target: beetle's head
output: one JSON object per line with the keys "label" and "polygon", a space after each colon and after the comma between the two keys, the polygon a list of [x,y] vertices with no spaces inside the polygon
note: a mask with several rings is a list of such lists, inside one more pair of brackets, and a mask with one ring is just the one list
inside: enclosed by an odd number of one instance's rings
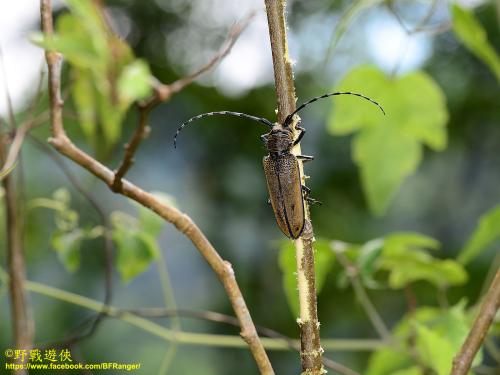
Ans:
{"label": "beetle's head", "polygon": [[267,134],[265,138],[266,146],[269,152],[278,152],[289,151],[293,144],[293,134],[291,130],[286,128],[282,128],[281,126],[274,126],[271,131]]}

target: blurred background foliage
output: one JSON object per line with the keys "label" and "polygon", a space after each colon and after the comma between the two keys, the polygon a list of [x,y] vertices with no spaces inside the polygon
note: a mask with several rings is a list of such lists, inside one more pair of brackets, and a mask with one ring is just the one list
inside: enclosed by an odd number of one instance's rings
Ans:
{"label": "blurred background foliage", "polygon": [[[298,103],[332,90],[358,91],[382,103],[388,115],[354,97],[338,97],[315,104],[302,112],[302,124],[309,130],[302,143],[303,153],[315,155],[315,161],[306,165],[309,186],[323,205],[311,209],[317,239],[319,310],[323,338],[365,339],[387,334],[373,326],[353,287],[351,267],[392,334],[405,342],[398,351],[383,348],[370,358],[370,352],[333,351],[325,354],[363,374],[417,374],[426,373],[447,374],[452,357],[470,326],[475,304],[498,261],[500,161],[499,49],[499,6],[491,2],[462,2],[460,7],[444,1],[317,1],[288,1],[290,52],[294,61]],[[133,103],[149,95],[151,74],[167,84],[205,64],[223,43],[232,24],[256,8],[258,13],[221,65],[153,111],[150,118],[151,133],[138,152],[128,179],[174,203],[194,219],[223,257],[232,263],[255,322],[291,337],[297,337],[294,262],[290,241],[283,241],[268,205],[261,160],[265,150],[258,136],[265,130],[242,119],[219,117],[196,122],[182,132],[176,151],[171,144],[178,124],[199,113],[220,110],[240,111],[274,120],[276,104],[265,13],[260,2],[164,0],[146,1],[109,0],[104,3],[109,24],[120,38],[116,38],[85,1],[68,0],[72,12],[59,8],[56,37],[48,40],[33,34],[35,44],[62,51],[72,68],[65,69],[66,105],[66,129],[74,141],[114,168],[123,155],[122,145],[134,130],[139,116]],[[219,283],[188,240],[143,208],[137,208],[67,161],[71,169],[105,209],[112,223],[115,254],[113,305],[127,308],[172,305],[167,278],[171,281],[177,307],[233,313]],[[102,222],[84,197],[70,184],[57,165],[32,142],[26,141],[16,175],[22,174],[29,279],[101,300],[104,294]],[[141,362],[141,373],[156,373],[161,368],[172,374],[253,374],[257,371],[248,350],[198,346],[179,346],[169,364],[162,362],[170,345],[118,320],[106,319],[93,336],[79,344],[74,353],[89,362]],[[88,310],[32,293],[38,344],[61,339],[91,314]],[[277,374],[300,374],[297,352],[269,352]],[[238,334],[234,327],[182,318],[182,329],[188,331]],[[10,317],[3,283],[0,347],[10,346]],[[479,356],[487,366],[478,371],[499,371],[494,356],[486,351]],[[47,123],[32,134],[42,141],[50,135]],[[43,92],[38,112],[46,111],[47,99]],[[421,363],[410,355],[412,345],[416,347]],[[16,116],[20,122],[29,114],[20,109]],[[172,324],[171,320],[159,319],[160,324]],[[36,24],[26,26],[36,32]]]}

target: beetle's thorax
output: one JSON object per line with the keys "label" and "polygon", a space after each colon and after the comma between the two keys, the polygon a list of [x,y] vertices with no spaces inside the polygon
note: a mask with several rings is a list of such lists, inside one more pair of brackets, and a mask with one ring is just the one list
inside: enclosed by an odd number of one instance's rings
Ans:
{"label": "beetle's thorax", "polygon": [[269,152],[273,154],[278,154],[290,151],[293,145],[293,133],[288,129],[275,126],[267,135],[266,138],[266,147]]}

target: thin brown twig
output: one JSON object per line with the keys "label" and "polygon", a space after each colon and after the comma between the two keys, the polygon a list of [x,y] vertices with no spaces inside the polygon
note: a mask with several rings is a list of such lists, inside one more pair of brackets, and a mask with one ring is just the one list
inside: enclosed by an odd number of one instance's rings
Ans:
{"label": "thin brown twig", "polygon": [[19,127],[15,129],[15,133],[14,137],[11,142],[9,150],[6,156],[1,169],[0,170],[0,180],[11,171],[14,167],[17,160],[22,147],[22,145],[27,134],[36,126],[43,123],[48,120],[48,112],[41,114],[37,117],[30,118],[30,119],[22,123]]}
{"label": "thin brown twig", "polygon": [[[7,256],[9,276],[9,288],[11,304],[12,328],[13,340],[14,348],[22,350],[28,350],[32,347],[34,332],[34,324],[27,294],[24,286],[26,279],[26,266],[23,245],[22,224],[19,213],[18,206],[18,197],[12,175],[8,175],[2,181],[4,194],[7,240]],[[4,143],[0,139],[0,162],[5,156]],[[18,374],[27,374],[26,370],[22,369],[15,372]]]}
{"label": "thin brown twig", "polygon": [[111,188],[115,192],[119,192],[122,186],[122,179],[134,163],[134,156],[141,142],[149,134],[149,126],[147,125],[150,112],[155,104],[151,103],[146,105],[139,105],[139,123],[129,142],[125,146],[125,154],[120,165],[116,170],[113,183]]}
{"label": "thin brown twig", "polygon": [[468,373],[472,363],[486,336],[496,314],[500,306],[500,267],[496,273],[495,277],[492,282],[488,291],[484,297],[479,313],[476,317],[467,337],[458,354],[454,357],[452,370],[450,375],[464,375]]}
{"label": "thin brown twig", "polygon": [[386,2],[387,9],[393,14],[396,20],[400,25],[404,31],[409,37],[418,33],[423,34],[434,35],[442,33],[447,31],[451,29],[452,24],[449,20],[438,23],[434,25],[427,25],[434,12],[438,1],[433,1],[428,11],[416,25],[412,28],[408,28],[404,20],[400,14],[397,10],[392,2]]}
{"label": "thin brown twig", "polygon": [[[319,329],[320,324],[318,319],[315,280],[313,243],[314,239],[313,227],[310,220],[309,210],[307,201],[304,201],[305,213],[305,224],[302,236],[295,240],[300,316],[297,320],[300,329],[301,343],[301,351],[300,355],[302,367],[305,373],[312,375],[320,375],[324,373],[322,355],[324,351],[321,347]],[[292,65],[288,52],[288,45],[286,33],[285,6],[285,0],[265,0],[271,46],[278,108],[278,123],[283,124],[288,115],[295,110],[296,102]],[[305,185],[305,177],[302,163],[299,159],[299,168],[302,179],[301,183]],[[293,154],[297,155],[301,153],[299,143],[292,150]],[[296,115],[295,120],[291,128],[295,129],[299,119]]]}
{"label": "thin brown twig", "polygon": [[[215,249],[191,218],[174,207],[161,202],[156,197],[127,181],[123,179],[120,193],[150,209],[167,221],[171,223],[182,233],[188,237],[214,271],[223,285],[238,319],[240,323],[241,331],[240,335],[248,345],[261,373],[266,375],[275,374],[270,362],[258,336],[250,314],[235,278],[234,272],[230,263],[223,260]],[[52,136],[49,140],[50,144],[58,151],[84,168],[111,187],[114,180],[114,173],[106,167],[74,145],[66,135],[63,124],[62,111],[63,104],[60,94],[61,55],[53,51],[46,51],[46,57],[49,73],[49,85],[52,131]],[[50,0],[41,0],[42,27],[46,36],[50,36],[53,31],[52,9]]]}
{"label": "thin brown twig", "polygon": [[226,41],[216,55],[206,64],[194,72],[170,84],[164,84],[156,80],[154,82],[155,93],[152,97],[143,102],[139,103],[138,107],[139,111],[139,123],[130,140],[125,146],[125,154],[120,164],[115,173],[115,179],[112,185],[113,192],[119,192],[121,185],[121,181],[133,164],[134,162],[134,156],[141,142],[149,134],[148,120],[150,112],[158,103],[168,101],[174,94],[179,92],[199,77],[212,69],[225,57],[231,52],[232,48],[241,34],[246,28],[257,12],[252,11],[243,19],[232,27]]}

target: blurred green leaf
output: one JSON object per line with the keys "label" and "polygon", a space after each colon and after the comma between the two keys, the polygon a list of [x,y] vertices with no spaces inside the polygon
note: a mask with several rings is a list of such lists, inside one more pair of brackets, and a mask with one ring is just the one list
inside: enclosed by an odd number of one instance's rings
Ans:
{"label": "blurred green leaf", "polygon": [[353,159],[359,166],[364,190],[373,213],[380,215],[384,213],[391,199],[407,176],[414,172],[421,160],[422,152],[422,145],[426,144],[433,149],[439,151],[445,149],[447,137],[445,127],[448,117],[444,94],[432,78],[420,70],[399,78],[390,78],[377,68],[370,66],[361,66],[351,71],[342,81],[336,89],[340,91],[355,91],[371,97],[383,106],[387,114],[383,116],[375,106],[363,103],[348,96],[335,97],[334,109],[328,123],[328,128],[334,135],[344,135],[357,132],[353,142]]}
{"label": "blurred green leaf", "polygon": [[299,307],[297,283],[296,261],[294,244],[290,241],[283,241],[280,247],[279,262],[279,266],[283,275],[283,285],[286,297],[290,308],[294,316],[299,316]]}
{"label": "blurred green leaf", "polygon": [[385,237],[384,242],[385,240],[384,247],[392,249],[397,249],[397,251],[405,251],[408,249],[425,249],[438,250],[440,247],[440,243],[436,240],[434,238],[417,233],[413,232],[397,232],[389,235]]}
{"label": "blurred green leaf", "polygon": [[72,89],[78,117],[84,133],[88,140],[95,145],[96,123],[100,126],[103,134],[104,144],[108,148],[117,142],[121,134],[121,125],[126,112],[132,103],[147,96],[151,92],[149,67],[144,61],[135,59],[129,46],[109,29],[100,8],[96,3],[85,0],[70,0],[68,4],[71,12],[59,16],[56,25],[56,31],[53,36],[45,38],[40,34],[32,38],[35,43],[49,50],[55,50],[62,53],[73,69],[74,85]]}
{"label": "blurred green leaf", "polygon": [[85,136],[91,144],[95,146],[97,125],[96,122],[96,117],[95,88],[92,82],[92,76],[88,70],[75,70],[73,77],[74,79],[72,89],[72,96],[75,104],[80,125]]}
{"label": "blurred green leaf", "polygon": [[418,366],[415,366],[401,370],[396,371],[389,374],[390,375],[424,375],[424,373]]}
{"label": "blurred green leaf", "polygon": [[84,231],[79,228],[67,232],[58,230],[52,235],[51,242],[52,247],[56,250],[59,259],[67,271],[71,273],[75,272],[79,268],[80,262],[80,247],[85,235]]}
{"label": "blurred green leaf", "polygon": [[382,252],[384,241],[381,239],[375,239],[370,241],[369,241],[360,247],[359,256],[356,262],[358,268],[361,281],[366,287],[373,288],[377,288],[381,285],[374,279],[374,275],[377,269],[376,264]]}
{"label": "blurred green leaf", "polygon": [[[293,241],[283,241],[280,247],[279,264],[281,270],[283,274],[283,284],[286,297],[291,310],[294,316],[299,316],[299,306],[297,280],[297,265],[295,253],[295,247]],[[325,282],[327,274],[331,269],[335,260],[335,256],[331,249],[328,241],[318,240],[314,242],[315,256],[316,291],[319,294]]]}
{"label": "blurred green leaf", "polygon": [[148,64],[142,60],[136,60],[125,67],[118,80],[118,90],[122,106],[126,108],[132,103],[137,100],[143,99],[150,95],[152,90],[151,83],[151,73]]}
{"label": "blurred green leaf", "polygon": [[438,375],[446,375],[450,373],[453,356],[457,353],[453,349],[451,344],[447,339],[436,332],[422,325],[416,325],[417,335],[417,348],[422,358],[431,368],[435,370]]}
{"label": "blurred green leaf", "polygon": [[397,373],[397,371],[406,369],[413,364],[412,358],[403,347],[401,350],[396,350],[392,348],[383,348],[378,350],[370,357],[367,368],[365,372],[366,375],[384,375]]}
{"label": "blurred green leaf", "polygon": [[442,288],[454,285],[460,285],[467,281],[468,276],[462,265],[455,261],[450,259],[444,260],[438,259],[432,256],[425,250],[426,248],[435,249],[439,248],[439,243],[433,239],[429,237],[414,233],[396,233],[386,237],[382,253],[377,262],[377,266],[381,269],[389,271],[389,287],[396,289],[400,289],[413,282],[419,280],[424,280]]}
{"label": "blurred green leaf", "polygon": [[[423,320],[415,324],[417,335],[416,342],[416,346],[423,361],[428,365],[435,370],[438,375],[446,374],[450,373],[453,358],[459,350],[468,334],[470,324],[466,316],[465,309],[466,302],[463,300],[449,309],[436,314],[433,319]],[[473,365],[477,365],[482,362],[482,352],[480,351],[474,360]]]}
{"label": "blurred green leaf", "polygon": [[478,225],[464,247],[461,251],[458,257],[458,261],[463,264],[467,264],[476,257],[490,245],[500,238],[500,204],[480,217]]}
{"label": "blurred green leaf", "polygon": [[379,262],[380,269],[384,269],[389,271],[389,287],[396,289],[400,289],[413,282],[420,280],[428,281],[438,287],[442,288],[450,286],[463,284],[467,281],[468,277],[467,273],[459,263],[451,259],[443,260],[437,259],[424,252],[416,251],[408,251],[404,253],[394,253],[386,252],[384,248],[383,254]]}
{"label": "blurred green leaf", "polygon": [[[445,309],[423,306],[404,316],[392,330],[392,334],[400,343],[396,348],[390,347],[380,349],[370,357],[366,375],[423,374],[422,372],[415,372],[417,367],[421,367],[421,363],[431,368],[438,374],[448,374],[452,363],[452,358],[458,351],[468,333],[471,324],[465,311],[466,304],[463,300],[450,308]],[[473,364],[478,365],[482,360],[482,353],[479,353]],[[415,355],[419,356],[420,363],[415,362]]]}
{"label": "blurred green leaf", "polygon": [[472,12],[461,7],[454,2],[451,6],[453,29],[457,37],[464,45],[468,49],[488,66],[495,75],[498,81],[500,82],[500,58],[495,50],[488,41],[486,31],[476,18]]}
{"label": "blurred green leaf", "polygon": [[128,282],[132,279],[146,270],[149,266],[157,257],[160,251],[155,238],[140,228],[136,219],[131,216],[121,212],[112,212],[111,219],[114,227],[112,236],[117,248],[118,253],[117,260],[117,268],[124,282]]}

